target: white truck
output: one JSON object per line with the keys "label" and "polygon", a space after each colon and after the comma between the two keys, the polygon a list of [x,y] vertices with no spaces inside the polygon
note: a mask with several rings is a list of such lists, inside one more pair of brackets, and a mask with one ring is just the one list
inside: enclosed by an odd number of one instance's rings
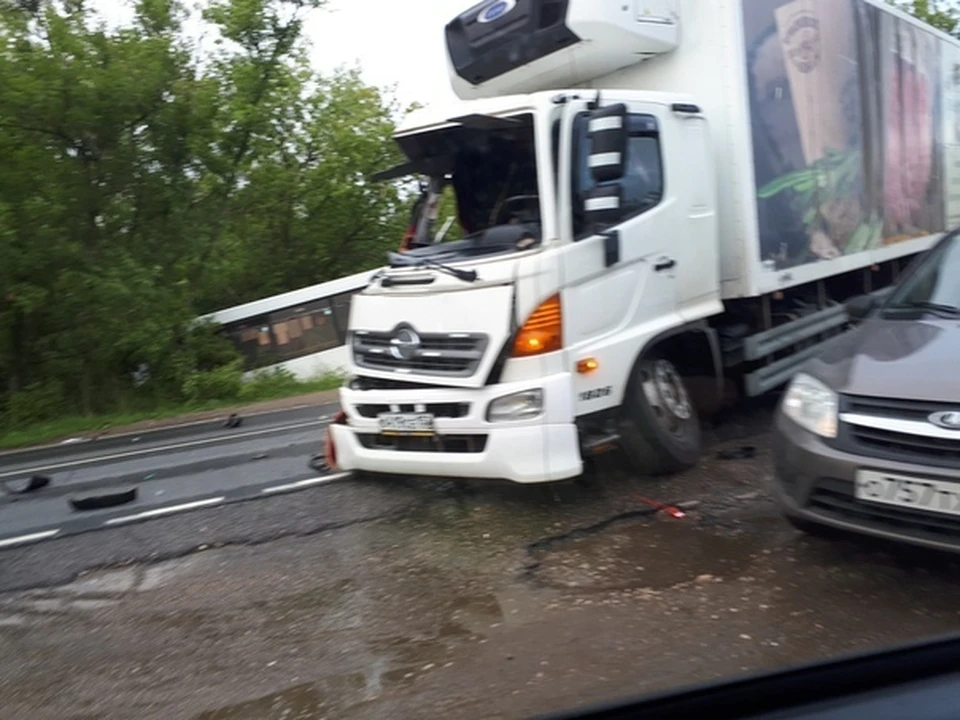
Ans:
{"label": "white truck", "polygon": [[[449,76],[459,100],[450,107],[432,107],[413,115],[395,137],[408,162],[378,178],[425,177],[407,243],[353,300],[349,321],[350,381],[341,389],[342,420],[330,429],[332,452],[340,469],[362,472],[541,482],[577,477],[589,455],[619,447],[639,472],[659,475],[696,464],[700,448],[699,416],[713,411],[732,381],[751,397],[777,388],[848,323],[844,301],[889,287],[907,261],[960,221],[960,107],[960,50],[956,41],[877,0],[486,0],[457,16],[445,26]],[[461,229],[460,238],[444,239],[452,222]]]}

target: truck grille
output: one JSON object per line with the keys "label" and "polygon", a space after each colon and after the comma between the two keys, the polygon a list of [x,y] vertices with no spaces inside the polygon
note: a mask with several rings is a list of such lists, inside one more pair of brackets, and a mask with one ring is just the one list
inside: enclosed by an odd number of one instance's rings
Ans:
{"label": "truck grille", "polygon": [[476,373],[488,344],[488,339],[485,335],[461,333],[437,334],[420,334],[408,326],[400,326],[391,332],[354,331],[353,336],[353,351],[355,364],[364,368],[394,371],[400,373],[455,377],[469,377]]}
{"label": "truck grille", "polygon": [[837,479],[825,478],[818,482],[810,497],[809,507],[819,514],[866,527],[897,532],[924,539],[956,542],[960,541],[960,518],[923,512],[911,509],[861,502],[855,499],[853,483]]}
{"label": "truck grille", "polygon": [[[876,428],[843,421],[837,443],[839,448],[845,451],[874,458],[902,462],[913,462],[939,467],[960,468],[960,431],[955,439],[899,431],[893,428]],[[889,420],[902,420],[925,423],[930,415],[936,412],[956,410],[958,406],[931,402],[846,396],[841,398],[841,414],[854,414]]]}
{"label": "truck grille", "polygon": [[485,450],[487,442],[487,435],[479,434],[447,435],[431,437],[422,437],[388,436],[373,434],[358,434],[357,439],[364,448],[370,450],[386,450],[402,452],[425,452],[463,454],[472,454],[481,453]]}
{"label": "truck grille", "polygon": [[423,404],[420,410],[415,404],[403,404],[395,405],[366,403],[357,405],[356,412],[365,418],[376,418],[383,413],[406,413],[425,412],[439,418],[465,418],[469,413],[470,403],[431,403]]}

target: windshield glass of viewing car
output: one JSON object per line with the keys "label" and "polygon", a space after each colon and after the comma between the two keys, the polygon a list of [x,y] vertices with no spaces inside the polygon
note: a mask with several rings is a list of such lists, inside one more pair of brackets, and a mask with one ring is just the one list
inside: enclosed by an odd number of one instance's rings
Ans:
{"label": "windshield glass of viewing car", "polygon": [[909,278],[894,292],[884,310],[886,316],[900,316],[914,312],[954,315],[960,314],[960,235],[952,236],[937,247],[925,258],[915,274]]}

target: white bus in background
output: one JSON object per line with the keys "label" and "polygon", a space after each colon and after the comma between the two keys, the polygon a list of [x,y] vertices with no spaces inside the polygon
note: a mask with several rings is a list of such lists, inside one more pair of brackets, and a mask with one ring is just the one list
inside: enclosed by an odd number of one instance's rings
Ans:
{"label": "white bus in background", "polygon": [[353,295],[368,284],[375,271],[368,271],[222,310],[199,318],[222,326],[222,333],[229,338],[244,357],[248,372],[284,368],[302,380],[342,370],[349,363],[345,341],[350,305]]}

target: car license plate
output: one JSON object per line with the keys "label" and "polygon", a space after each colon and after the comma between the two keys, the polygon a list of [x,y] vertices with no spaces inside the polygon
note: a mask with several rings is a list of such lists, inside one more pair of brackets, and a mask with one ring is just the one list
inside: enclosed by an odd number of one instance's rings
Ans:
{"label": "car license plate", "polygon": [[433,415],[424,413],[403,413],[395,414],[382,414],[378,416],[381,433],[389,435],[431,435],[435,434]]}
{"label": "car license plate", "polygon": [[873,471],[862,470],[857,473],[855,484],[855,497],[862,501],[915,509],[923,511],[955,515],[960,515],[960,483],[917,478]]}

